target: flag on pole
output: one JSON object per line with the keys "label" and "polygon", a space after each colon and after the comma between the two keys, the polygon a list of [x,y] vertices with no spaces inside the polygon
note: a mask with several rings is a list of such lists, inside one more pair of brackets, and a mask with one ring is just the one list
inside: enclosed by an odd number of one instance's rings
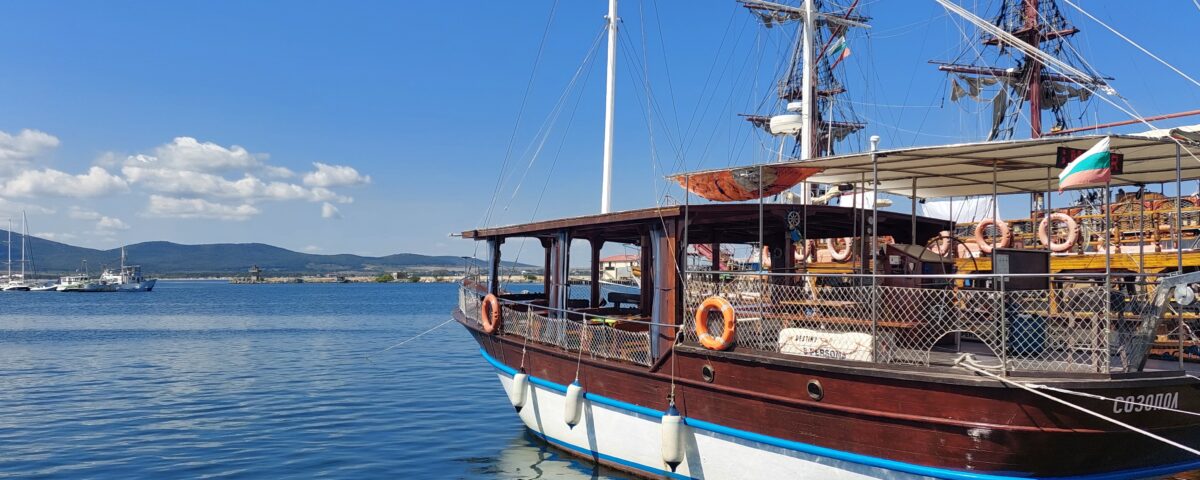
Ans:
{"label": "flag on pole", "polygon": [[1065,166],[1059,176],[1059,193],[1069,187],[1107,184],[1111,179],[1111,168],[1110,137],[1105,137],[1095,145]]}
{"label": "flag on pole", "polygon": [[848,47],[845,36],[844,35],[839,38],[835,44],[830,47],[829,54],[831,56],[836,56],[837,58],[831,66],[830,68],[836,67],[841,61],[850,56],[851,51]]}

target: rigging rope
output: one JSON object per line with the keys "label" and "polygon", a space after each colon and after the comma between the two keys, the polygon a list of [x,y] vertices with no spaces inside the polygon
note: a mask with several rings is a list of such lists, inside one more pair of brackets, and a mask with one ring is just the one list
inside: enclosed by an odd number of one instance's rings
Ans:
{"label": "rigging rope", "polygon": [[964,354],[955,359],[955,365],[969,371],[989,377],[999,381],[1022,389],[1055,402],[1122,427],[1193,454],[1200,457],[1200,450],[1195,449],[1145,430],[1071,403],[1041,391],[1029,385],[1006,378],[988,371],[980,367],[970,354]]}
{"label": "rigging rope", "polygon": [[[1062,0],[1066,3],[1077,10],[1084,15],[1107,29],[1111,32],[1135,47],[1139,50],[1157,61],[1197,86],[1200,87],[1200,83],[1185,73],[1146,49],[1137,43],[1083,9],[1079,6],[1070,0]],[[1193,0],[1193,2],[1200,2],[1200,0]],[[1196,4],[1200,7],[1200,3]]]}
{"label": "rigging rope", "polygon": [[407,343],[433,331],[455,320],[453,317],[423,332],[386,348],[366,355],[365,357],[368,362],[371,362],[373,357],[399,347]]}

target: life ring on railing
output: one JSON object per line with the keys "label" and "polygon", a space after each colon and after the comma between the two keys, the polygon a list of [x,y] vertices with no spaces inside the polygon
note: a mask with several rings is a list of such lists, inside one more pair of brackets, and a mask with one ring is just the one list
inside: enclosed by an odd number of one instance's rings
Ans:
{"label": "life ring on railing", "polygon": [[[1000,248],[1006,248],[1010,246],[1012,241],[1012,234],[1011,229],[1008,223],[1002,220],[985,219],[978,223],[974,230],[974,240],[983,254],[991,253],[997,246]],[[999,234],[998,245],[991,245],[984,236],[985,229],[992,225],[996,225],[999,230]]]}
{"label": "life ring on railing", "polygon": [[853,243],[854,239],[851,237],[845,237],[844,240],[846,245],[844,251],[840,251],[836,248],[835,239],[826,239],[826,248],[830,254],[832,259],[837,262],[843,262],[847,261],[852,257],[853,251]]}
{"label": "life ring on railing", "polygon": [[797,262],[809,263],[815,261],[816,242],[813,240],[804,240],[803,242],[795,243],[794,246],[794,257]]}
{"label": "life ring on railing", "polygon": [[502,320],[500,311],[500,307],[498,299],[494,294],[489,294],[481,301],[480,320],[484,331],[489,334],[494,333],[500,328]]}
{"label": "life ring on railing", "polygon": [[[1078,223],[1070,216],[1064,213],[1058,212],[1054,212],[1042,220],[1038,228],[1038,239],[1042,244],[1047,246],[1053,252],[1059,253],[1068,251],[1075,245],[1079,238],[1080,233]],[[1049,221],[1058,221],[1064,223],[1067,228],[1067,238],[1061,242],[1054,242],[1049,239]]]}
{"label": "life ring on railing", "polygon": [[939,234],[928,242],[929,249],[940,256],[945,257],[949,256],[955,251],[954,247],[954,242],[951,236],[951,231],[944,230],[939,232]]}
{"label": "life ring on railing", "polygon": [[[732,305],[725,298],[718,296],[710,296],[702,302],[695,314],[695,331],[701,344],[707,349],[720,351],[728,348],[734,343],[736,332],[736,316]],[[723,330],[720,337],[711,334],[708,327],[708,314],[714,311],[720,312],[723,318]]]}

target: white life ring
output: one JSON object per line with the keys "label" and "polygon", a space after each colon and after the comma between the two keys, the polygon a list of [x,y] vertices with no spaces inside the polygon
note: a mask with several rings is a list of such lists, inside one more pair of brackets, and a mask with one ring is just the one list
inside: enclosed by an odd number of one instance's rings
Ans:
{"label": "white life ring", "polygon": [[[1059,253],[1068,251],[1075,245],[1079,238],[1080,232],[1077,222],[1070,216],[1064,213],[1058,212],[1054,212],[1042,220],[1039,226],[1038,233],[1039,241],[1053,252]],[[1065,240],[1061,242],[1054,242],[1049,239],[1049,222],[1051,220],[1064,223],[1067,228],[1067,236]]]}
{"label": "white life ring", "polygon": [[[989,254],[997,247],[1002,248],[1006,248],[1010,246],[1012,242],[1012,234],[1011,229],[1008,223],[1002,220],[986,219],[978,223],[974,231],[974,239],[979,248],[982,253]],[[995,224],[999,231],[998,245],[993,245],[988,242],[984,235],[986,228]]]}
{"label": "white life ring", "polygon": [[853,251],[853,245],[854,239],[851,237],[844,237],[844,241],[846,245],[844,250],[840,251],[836,248],[835,239],[826,239],[826,248],[835,262],[843,262],[847,261],[852,257]]}

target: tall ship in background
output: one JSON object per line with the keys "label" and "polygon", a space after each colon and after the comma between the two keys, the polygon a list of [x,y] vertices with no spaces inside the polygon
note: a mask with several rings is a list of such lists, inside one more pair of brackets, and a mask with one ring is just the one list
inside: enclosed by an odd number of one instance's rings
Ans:
{"label": "tall ship in background", "polygon": [[[846,31],[866,25],[856,6],[804,0],[799,6],[756,0],[740,1],[766,25],[799,28],[791,67],[779,91],[786,113],[749,119],[780,138],[775,161],[671,175],[687,193],[682,203],[614,213],[609,204],[617,16],[615,0],[610,0],[608,86],[601,213],[463,231],[462,236],[486,246],[488,272],[463,282],[453,318],[471,334],[527,429],[566,452],[612,467],[655,478],[987,479],[1064,478],[1093,480],[1155,478],[1200,468],[1200,381],[1182,362],[1148,359],[1162,331],[1172,331],[1181,350],[1187,321],[1200,311],[1200,272],[1182,272],[1186,238],[1179,200],[1165,230],[1154,226],[1177,260],[1174,273],[1120,270],[1125,236],[1114,217],[1110,187],[1173,186],[1200,179],[1200,166],[1181,167],[1182,151],[1200,151],[1185,135],[1066,135],[1070,129],[1056,120],[1051,137],[1039,127],[1048,97],[1068,99],[1108,88],[1107,79],[1074,67],[1042,49],[1074,32],[1057,20],[1055,1],[1004,1],[997,21],[989,22],[947,0],[937,2],[989,35],[984,41],[1022,55],[1014,67],[989,70],[973,65],[944,65],[969,98],[986,87],[996,88],[994,125],[985,141],[936,146],[880,149],[874,136],[867,152],[837,152],[836,144],[864,129],[820,106],[841,93],[828,72],[845,53]],[[1030,211],[1054,213],[1048,197],[1057,188],[1069,188],[1101,206],[1102,247],[1087,268],[1062,269],[1059,234],[1049,222],[1043,248],[1003,246],[998,200],[1030,198]],[[528,240],[542,246],[545,277],[540,290],[506,283],[500,272],[506,243]],[[919,204],[955,200],[989,198],[976,248],[956,234],[961,220],[916,215]],[[600,251],[608,245],[637,251],[639,278],[637,294],[604,295]],[[1076,157],[1113,159],[1101,196],[1057,178]],[[1016,140],[1004,136],[1014,120],[1006,112],[1032,98],[1033,138]],[[878,192],[912,200],[910,213],[881,210]],[[590,258],[589,282],[571,279],[572,259],[581,252]],[[726,250],[750,255],[726,264]],[[853,200],[830,206],[826,200],[849,194]]]}

